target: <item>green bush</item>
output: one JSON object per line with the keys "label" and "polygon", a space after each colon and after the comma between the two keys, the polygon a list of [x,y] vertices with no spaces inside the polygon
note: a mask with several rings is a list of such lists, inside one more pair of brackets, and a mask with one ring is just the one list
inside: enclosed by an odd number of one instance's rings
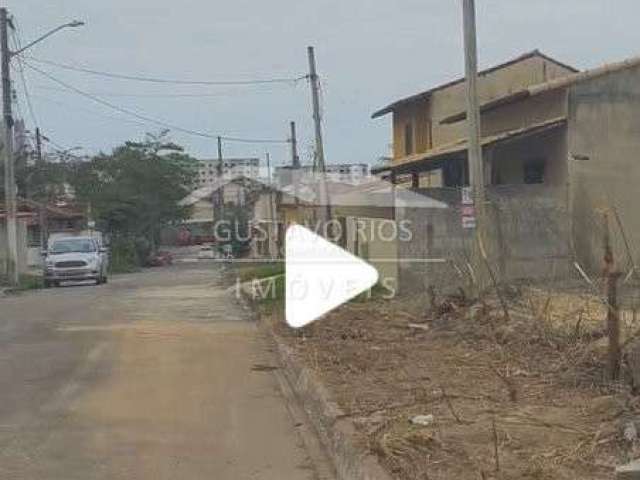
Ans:
{"label": "green bush", "polygon": [[280,262],[276,263],[267,263],[249,266],[244,265],[238,266],[236,272],[238,277],[242,282],[265,278],[284,274],[285,270],[284,264]]}
{"label": "green bush", "polygon": [[43,288],[44,285],[42,275],[25,274],[21,274],[19,280],[20,284],[18,288],[20,290],[27,290],[38,289]]}
{"label": "green bush", "polygon": [[142,265],[140,257],[138,242],[133,239],[127,238],[114,238],[111,243],[110,254],[110,269],[111,273],[125,273],[137,271]]}

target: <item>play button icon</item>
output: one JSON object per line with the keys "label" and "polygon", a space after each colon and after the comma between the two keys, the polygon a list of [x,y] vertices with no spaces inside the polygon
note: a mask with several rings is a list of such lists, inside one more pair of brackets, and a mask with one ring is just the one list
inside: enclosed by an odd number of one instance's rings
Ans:
{"label": "play button icon", "polygon": [[369,264],[304,227],[299,225],[292,225],[286,231],[286,251],[285,266],[286,270],[285,293],[285,315],[287,323],[292,327],[297,328],[305,326],[332,310],[375,285],[379,277],[377,270]]}

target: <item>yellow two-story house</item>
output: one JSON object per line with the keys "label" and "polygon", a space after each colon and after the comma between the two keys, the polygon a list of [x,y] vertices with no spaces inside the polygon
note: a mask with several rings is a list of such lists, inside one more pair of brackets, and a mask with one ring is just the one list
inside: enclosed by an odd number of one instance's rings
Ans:
{"label": "yellow two-story house", "polygon": [[[467,134],[465,122],[457,121],[455,116],[466,109],[465,79],[461,78],[396,101],[375,112],[373,119],[389,114],[393,115],[393,161],[387,169],[397,183],[410,183],[415,187],[453,187],[465,184],[468,180],[468,168],[464,160]],[[507,62],[480,72],[478,80],[478,96],[481,104],[486,104],[528,87],[577,73],[576,69],[537,51],[533,51]],[[512,139],[516,136],[527,136],[563,116],[554,100],[545,103],[552,105],[529,105],[527,114],[523,116],[518,114],[511,121],[483,122],[482,129],[485,138],[501,134]],[[527,180],[527,169],[529,177],[535,177],[535,170],[541,170],[540,158],[521,160],[517,165],[503,165],[493,173],[493,180],[502,183]],[[491,165],[487,165],[485,171],[490,175]],[[512,136],[504,135],[511,132]]]}
{"label": "yellow two-story house", "polygon": [[[517,233],[513,241],[504,240],[512,255],[522,245],[516,256],[531,265],[538,265],[546,258],[577,260],[598,270],[601,259],[601,230],[603,209],[614,210],[622,220],[627,239],[622,232],[612,232],[617,258],[633,257],[636,265],[640,263],[640,254],[625,247],[628,242],[640,242],[640,218],[637,214],[637,186],[640,182],[640,163],[636,160],[640,154],[640,56],[582,71],[535,51],[479,73],[478,88],[481,118],[481,139],[485,181],[489,201],[497,206],[506,199],[519,201]],[[454,199],[459,188],[469,182],[467,147],[465,79],[460,79],[396,101],[374,113],[374,118],[392,113],[393,158],[389,165],[372,171],[388,177],[395,183],[415,188],[442,189]],[[535,210],[533,201],[546,214],[536,221],[529,221]],[[550,229],[557,232],[553,240],[542,240]],[[566,249],[551,248],[553,243],[566,245]]]}

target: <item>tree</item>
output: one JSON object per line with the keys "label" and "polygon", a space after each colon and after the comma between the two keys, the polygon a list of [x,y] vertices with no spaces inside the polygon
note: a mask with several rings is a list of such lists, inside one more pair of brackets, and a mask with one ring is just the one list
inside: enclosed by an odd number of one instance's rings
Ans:
{"label": "tree", "polygon": [[196,160],[184,153],[182,147],[166,140],[167,131],[156,135],[148,134],[143,142],[128,142],[114,149],[111,154],[100,154],[88,162],[77,164],[70,180],[78,201],[89,205],[98,228],[113,237],[139,240],[147,242],[149,250],[155,251],[160,230],[163,226],[186,219],[190,212],[188,207],[180,206],[179,201],[189,194],[196,172]]}

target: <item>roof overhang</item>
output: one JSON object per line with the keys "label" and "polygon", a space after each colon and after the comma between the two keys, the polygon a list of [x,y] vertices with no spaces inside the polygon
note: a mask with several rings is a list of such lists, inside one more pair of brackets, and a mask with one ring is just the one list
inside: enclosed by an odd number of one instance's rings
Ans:
{"label": "roof overhang", "polygon": [[[467,151],[468,147],[467,139],[422,153],[413,155],[398,159],[395,164],[378,171],[392,171],[396,173],[401,173],[413,171],[418,167],[426,166],[433,163],[455,157]],[[493,146],[507,143],[561,128],[566,127],[566,117],[558,117],[540,123],[504,132],[483,138],[481,143],[483,148],[488,148]]]}
{"label": "roof overhang", "polygon": [[[435,92],[461,83],[465,81],[466,77],[461,77],[417,94],[400,99],[373,113],[372,118],[377,118],[392,112],[405,105],[422,100],[427,100]],[[533,50],[517,57],[479,72],[477,76],[481,77],[528,59],[535,56],[539,57],[552,62],[575,73],[580,71],[573,67],[544,54],[538,50]]]}
{"label": "roof overhang", "polygon": [[419,101],[428,99],[431,97],[432,91],[425,92],[410,96],[397,101],[392,103],[381,109],[373,113],[371,117],[373,119],[375,119],[388,114],[405,105]]}
{"label": "roof overhang", "polygon": [[[624,61],[605,65],[592,69],[559,78],[543,83],[531,86],[487,102],[480,106],[481,113],[497,109],[505,105],[511,104],[528,98],[557,90],[568,88],[576,84],[609,74],[640,66],[640,57],[635,57]],[[450,124],[465,120],[467,117],[467,111],[461,111],[441,120],[440,124]]]}

